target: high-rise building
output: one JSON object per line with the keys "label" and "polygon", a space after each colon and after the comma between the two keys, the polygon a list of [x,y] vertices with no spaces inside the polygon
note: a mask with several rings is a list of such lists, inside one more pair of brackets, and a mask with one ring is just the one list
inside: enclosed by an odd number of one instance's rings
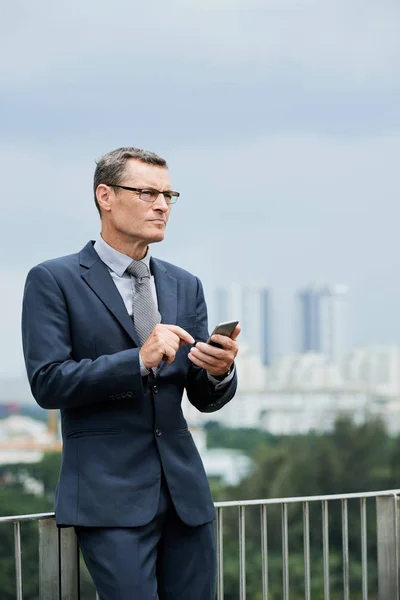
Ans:
{"label": "high-rise building", "polygon": [[334,362],[340,362],[347,350],[348,326],[347,322],[348,300],[348,288],[343,285],[330,285],[323,283],[313,283],[298,294],[300,330],[300,352],[320,352]]}
{"label": "high-rise building", "polygon": [[248,348],[251,353],[260,356],[263,364],[268,365],[271,359],[271,318],[270,293],[268,289],[257,285],[250,285],[232,284],[226,287],[217,289],[215,297],[215,316],[216,322],[238,319],[240,323],[242,330],[240,337],[241,343],[245,342]]}

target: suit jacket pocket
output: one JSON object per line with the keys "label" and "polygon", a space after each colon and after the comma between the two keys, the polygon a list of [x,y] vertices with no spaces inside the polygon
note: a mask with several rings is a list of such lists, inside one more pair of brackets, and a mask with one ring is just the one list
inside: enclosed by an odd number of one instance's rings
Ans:
{"label": "suit jacket pocket", "polygon": [[195,314],[193,315],[188,315],[178,316],[177,319],[177,325],[189,332],[192,332],[196,327],[197,323],[196,319],[196,315]]}
{"label": "suit jacket pocket", "polygon": [[95,429],[76,430],[72,431],[67,434],[67,438],[74,438],[90,436],[100,436],[117,435],[121,433],[121,429],[105,428]]}

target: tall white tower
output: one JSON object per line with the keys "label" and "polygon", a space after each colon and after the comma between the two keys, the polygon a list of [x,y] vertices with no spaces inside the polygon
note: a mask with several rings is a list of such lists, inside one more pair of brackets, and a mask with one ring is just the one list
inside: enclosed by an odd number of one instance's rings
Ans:
{"label": "tall white tower", "polygon": [[250,352],[259,356],[263,364],[268,365],[271,359],[271,323],[270,314],[271,310],[270,301],[270,293],[268,289],[264,287],[256,285],[250,285],[232,284],[226,287],[217,289],[215,297],[215,317],[218,322],[238,319],[242,329],[240,340],[245,342]]}
{"label": "tall white tower", "polygon": [[325,355],[333,362],[340,363],[348,348],[348,288],[343,285],[330,285],[323,283],[313,283],[298,294],[300,325],[300,352],[319,352]]}

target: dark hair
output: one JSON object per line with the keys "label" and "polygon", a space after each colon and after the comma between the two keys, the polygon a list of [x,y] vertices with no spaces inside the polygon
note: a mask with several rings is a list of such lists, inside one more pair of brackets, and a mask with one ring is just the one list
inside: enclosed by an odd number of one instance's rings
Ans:
{"label": "dark hair", "polygon": [[98,211],[101,217],[101,211],[97,200],[96,193],[97,187],[101,184],[115,185],[120,183],[123,174],[125,170],[126,162],[130,159],[134,159],[146,164],[157,166],[168,169],[166,161],[161,157],[154,153],[149,151],[130,147],[122,147],[107,153],[100,158],[96,163],[96,167],[94,175],[94,183],[93,181],[95,203]]}

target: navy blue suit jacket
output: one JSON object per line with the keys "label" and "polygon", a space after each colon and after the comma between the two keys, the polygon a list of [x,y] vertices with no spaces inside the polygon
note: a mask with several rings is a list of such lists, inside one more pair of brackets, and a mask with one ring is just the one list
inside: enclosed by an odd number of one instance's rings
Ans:
{"label": "navy blue suit jacket", "polygon": [[[202,412],[212,412],[219,409],[233,397],[236,390],[236,376],[222,391],[216,391],[205,371],[194,366],[187,357],[189,346],[180,348],[172,365],[163,364],[156,377],[141,378],[139,361],[139,344],[132,320],[106,267],[89,242],[80,253],[44,262],[29,271],[24,292],[22,323],[24,355],[32,393],[39,405],[46,409],[61,409],[63,448],[62,464],[56,496],[56,516],[58,525],[102,526],[124,527],[145,525],[153,518],[157,510],[161,475],[163,469],[177,513],[186,524],[194,526],[208,522],[216,517],[204,469],[181,409],[182,394],[186,388],[189,401]],[[200,281],[184,270],[160,260],[151,259],[151,268],[155,281],[162,322],[181,326],[198,341],[205,341],[208,335],[206,306]]]}

